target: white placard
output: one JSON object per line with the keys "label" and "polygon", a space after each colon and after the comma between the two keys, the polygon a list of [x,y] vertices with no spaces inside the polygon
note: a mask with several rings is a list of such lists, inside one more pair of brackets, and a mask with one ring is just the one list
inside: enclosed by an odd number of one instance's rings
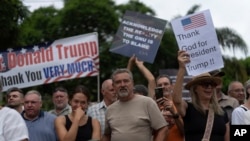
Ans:
{"label": "white placard", "polygon": [[224,65],[220,48],[215,30],[212,20],[211,15],[209,10],[206,10],[201,12],[190,15],[180,18],[171,21],[172,26],[178,45],[180,50],[184,50],[188,52],[189,53],[191,62],[187,64],[186,63],[186,68],[188,75],[192,75],[195,76],[200,74],[203,73],[222,68]]}

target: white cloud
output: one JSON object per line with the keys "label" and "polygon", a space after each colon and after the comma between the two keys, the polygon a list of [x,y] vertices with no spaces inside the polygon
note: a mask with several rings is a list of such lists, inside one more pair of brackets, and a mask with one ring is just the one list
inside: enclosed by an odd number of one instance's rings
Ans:
{"label": "white cloud", "polygon": [[[201,5],[200,10],[200,11],[204,10],[209,9],[211,13],[214,25],[216,28],[223,27],[228,27],[234,29],[246,42],[249,47],[250,44],[250,37],[248,32],[250,31],[250,19],[248,14],[250,11],[249,4],[250,6],[250,1],[248,0],[234,1],[236,0],[206,0],[208,1],[200,0],[141,0],[139,1],[150,7],[156,12],[158,18],[169,20],[173,19],[175,16],[180,15],[185,15],[186,13],[192,6],[197,5]],[[236,53],[237,58],[245,58],[245,55],[238,51]],[[128,2],[128,0],[114,0],[119,4]],[[232,51],[222,51],[223,53],[228,55],[233,56],[233,55]],[[248,56],[250,56],[250,48],[249,48],[249,52]]]}

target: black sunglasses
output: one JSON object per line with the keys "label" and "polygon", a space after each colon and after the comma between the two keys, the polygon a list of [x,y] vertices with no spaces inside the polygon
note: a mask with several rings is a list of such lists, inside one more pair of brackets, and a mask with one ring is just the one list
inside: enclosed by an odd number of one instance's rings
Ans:
{"label": "black sunglasses", "polygon": [[201,81],[203,82],[199,82],[198,85],[202,86],[204,88],[208,88],[209,86],[213,87],[213,88],[217,86],[217,84],[215,82],[211,81]]}

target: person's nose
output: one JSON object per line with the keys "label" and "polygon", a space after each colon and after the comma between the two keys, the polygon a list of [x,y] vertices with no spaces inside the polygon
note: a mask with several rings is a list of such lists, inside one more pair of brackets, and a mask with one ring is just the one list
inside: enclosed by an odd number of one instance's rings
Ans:
{"label": "person's nose", "polygon": [[77,102],[76,105],[78,107],[82,107],[80,102]]}
{"label": "person's nose", "polygon": [[127,84],[123,81],[121,83],[122,88],[123,87]]}
{"label": "person's nose", "polygon": [[32,107],[33,104],[31,102],[27,102],[26,104],[28,107]]}

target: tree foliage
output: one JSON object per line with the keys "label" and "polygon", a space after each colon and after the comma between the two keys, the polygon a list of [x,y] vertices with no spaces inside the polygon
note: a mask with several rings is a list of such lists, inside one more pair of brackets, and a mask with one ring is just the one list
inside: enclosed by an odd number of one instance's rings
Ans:
{"label": "tree foliage", "polygon": [[[126,67],[129,58],[109,52],[109,49],[112,43],[113,38],[119,26],[122,17],[126,10],[134,11],[149,15],[155,16],[155,11],[138,0],[130,0],[127,4],[116,5],[113,0],[64,0],[64,7],[61,9],[57,9],[52,6],[40,8],[30,13],[27,10],[19,0],[2,0],[0,3],[0,10],[1,14],[0,21],[0,42],[5,48],[16,46],[25,46],[35,44],[42,42],[51,41],[72,36],[94,32],[98,33],[100,57],[100,82],[110,77],[113,70],[117,68],[122,68]],[[169,68],[178,68],[177,55],[178,48],[176,40],[169,22],[168,21],[162,41],[153,64],[145,63],[146,67],[156,76],[159,75],[159,70]],[[78,84],[86,85],[90,90],[92,94],[92,100],[97,100],[96,94],[98,93],[98,85],[96,77],[89,77],[48,84],[29,88],[25,88],[24,91],[31,89],[38,89],[47,99],[55,87],[61,85],[66,87],[70,91]],[[225,66],[222,70],[226,72],[225,82],[238,79],[238,80],[245,81],[250,73],[246,69],[250,70],[248,65],[246,65],[249,60],[240,62],[234,58],[224,58]],[[232,30],[227,28],[216,29],[220,44],[225,48],[240,49],[246,53],[247,51],[246,45],[240,36]],[[147,82],[136,67],[133,71],[135,83],[141,83],[146,85]],[[195,4],[186,14],[191,14],[199,10],[200,6]],[[51,101],[45,106],[46,109],[52,106]]]}
{"label": "tree foliage", "polygon": [[60,32],[60,25],[59,27],[60,21],[58,20],[59,18],[59,11],[52,6],[44,8],[40,8],[32,13],[29,17],[27,17],[21,25],[21,29],[22,31],[20,35],[21,42],[21,46],[36,44],[47,41],[52,41],[61,37]]}
{"label": "tree foliage", "polygon": [[216,31],[218,38],[219,43],[222,45],[223,49],[228,48],[228,49],[232,49],[234,53],[234,57],[235,55],[235,50],[237,49],[241,51],[246,55],[248,53],[248,49],[246,44],[245,42],[240,35],[236,33],[237,32],[232,29],[230,29],[226,27],[227,28],[220,28],[216,29]]}
{"label": "tree foliage", "polygon": [[26,7],[18,0],[1,0],[0,3],[0,43],[2,47],[3,48],[1,49],[6,48],[4,49],[17,46],[19,43],[19,38],[20,30],[19,25],[25,18],[28,14],[29,13]]}

